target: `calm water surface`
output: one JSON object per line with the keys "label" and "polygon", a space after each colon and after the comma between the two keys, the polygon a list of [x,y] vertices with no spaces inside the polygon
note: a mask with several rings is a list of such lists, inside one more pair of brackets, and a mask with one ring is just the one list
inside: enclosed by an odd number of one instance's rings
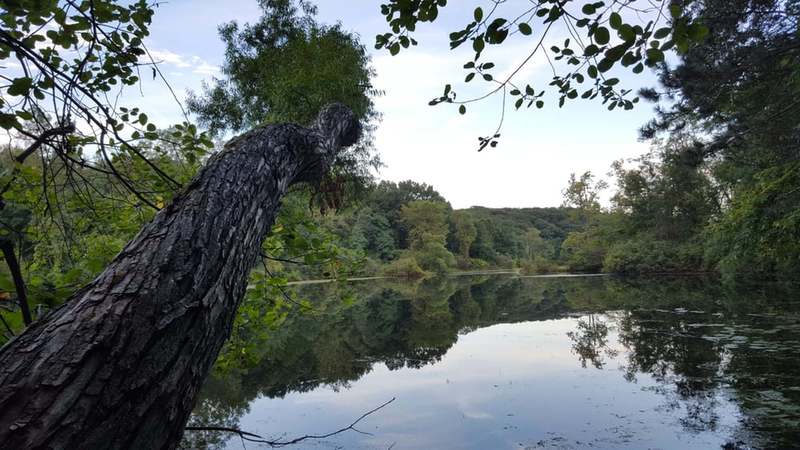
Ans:
{"label": "calm water surface", "polygon": [[[725,287],[708,279],[524,278],[508,276],[457,277],[419,282],[374,281],[301,287],[299,294],[313,303],[313,312],[289,314],[281,327],[271,331],[257,330],[241,350],[242,357],[230,356],[208,381],[190,424],[237,427],[276,440],[335,431],[393,397],[393,402],[361,421],[356,428],[326,439],[305,441],[292,448],[403,449],[570,449],[603,448],[638,449],[789,448],[800,446],[800,292],[796,286]],[[242,440],[224,433],[187,432],[185,447],[242,448]],[[259,448],[259,444],[247,443],[245,448]]]}

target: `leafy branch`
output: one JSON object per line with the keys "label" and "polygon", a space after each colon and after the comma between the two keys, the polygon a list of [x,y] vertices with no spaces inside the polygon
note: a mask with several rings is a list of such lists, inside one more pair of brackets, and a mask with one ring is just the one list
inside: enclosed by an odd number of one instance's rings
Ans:
{"label": "leafy branch", "polygon": [[[555,90],[560,108],[569,100],[599,98],[609,110],[633,108],[640,98],[630,96],[632,90],[619,88],[619,78],[607,76],[614,67],[623,66],[635,74],[642,73],[645,67],[655,68],[664,63],[666,51],[674,50],[684,54],[692,45],[702,41],[709,31],[707,27],[692,18],[690,7],[694,0],[628,0],[596,1],[579,6],[573,0],[539,0],[531,2],[516,2],[524,5],[522,11],[511,16],[501,17],[500,6],[509,2],[505,0],[490,0],[491,6],[486,14],[481,6],[474,8],[472,20],[461,29],[449,34],[450,48],[455,49],[470,41],[473,57],[462,66],[467,72],[463,83],[482,80],[496,85],[484,93],[470,98],[459,98],[452,84],[446,84],[442,95],[431,100],[430,105],[445,103],[458,105],[459,114],[466,114],[468,104],[482,101],[496,95],[510,96],[515,108],[544,108],[546,89]],[[376,35],[375,49],[386,49],[393,55],[418,43],[411,37],[420,23],[433,22],[438,18],[440,9],[447,5],[447,0],[393,0],[381,6],[381,12],[386,18],[391,32]],[[524,38],[538,37],[531,49],[502,81],[497,81],[491,70],[497,66],[492,62],[483,62],[482,58],[490,47],[505,44],[513,34]],[[512,81],[540,53],[554,71],[550,88],[537,89],[530,85],[518,86]],[[553,24],[558,24],[570,36],[563,41],[563,45],[553,45],[547,50],[544,45],[546,38],[553,33]],[[489,136],[479,138],[479,151],[488,146],[496,147],[505,107],[497,131]],[[560,72],[555,63],[560,63],[567,68]],[[580,88],[585,82],[589,88]]]}

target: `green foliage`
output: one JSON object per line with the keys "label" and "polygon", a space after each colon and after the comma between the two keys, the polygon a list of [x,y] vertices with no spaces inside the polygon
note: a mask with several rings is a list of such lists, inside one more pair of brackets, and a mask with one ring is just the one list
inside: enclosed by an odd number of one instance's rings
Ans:
{"label": "green foliage", "polygon": [[581,232],[574,232],[570,233],[561,245],[561,256],[567,265],[570,271],[581,272],[600,272],[603,267],[603,261],[608,250],[608,245],[605,239],[598,232],[596,228]]}
{"label": "green foliage", "polygon": [[453,211],[450,217],[450,232],[452,247],[460,257],[468,259],[470,254],[470,249],[477,236],[477,229],[473,221],[468,212],[462,211]]}
{"label": "green foliage", "polygon": [[707,167],[701,155],[701,150],[694,145],[683,145],[679,142],[667,144],[655,152],[635,160],[638,166],[626,169],[623,161],[617,161],[612,165],[617,179],[618,189],[612,200],[615,209],[626,214],[625,225],[631,234],[646,229],[658,239],[685,240],[697,235],[718,211],[719,205],[713,182],[707,175]]}
{"label": "green foliage", "polygon": [[493,208],[473,207],[463,211],[472,219],[476,228],[476,237],[470,249],[470,257],[486,261],[498,267],[511,267],[514,260],[522,260],[530,257],[529,244],[525,239],[531,229],[537,229],[548,248],[540,247],[539,250],[548,258],[557,258],[561,244],[569,232],[582,229],[585,225],[576,220],[569,208]]}
{"label": "green foliage", "polygon": [[321,24],[315,18],[316,8],[307,1],[281,0],[260,0],[263,15],[254,23],[241,26],[234,21],[219,27],[219,34],[225,46],[225,60],[222,66],[223,78],[215,78],[210,85],[204,85],[201,93],[190,93],[187,104],[189,110],[197,115],[200,123],[206,126],[212,134],[219,135],[227,131],[239,132],[266,123],[286,122],[310,125],[324,106],[334,102],[344,103],[361,119],[364,138],[357,144],[340,153],[333,165],[331,178],[323,181],[320,199],[324,208],[339,209],[341,198],[327,198],[326,194],[349,193],[372,179],[371,169],[381,165],[372,145],[372,132],[377,115],[372,98],[380,94],[370,83],[374,73],[370,65],[370,57],[356,34],[345,31],[340,24],[329,26]]}
{"label": "green foliage", "polygon": [[603,261],[603,271],[622,274],[671,273],[686,273],[703,271],[703,253],[702,244],[695,242],[677,243],[673,241],[661,241],[646,235],[615,243],[610,247]]}
{"label": "green foliage", "polygon": [[[705,39],[709,32],[708,26],[692,14],[693,1],[674,2],[667,0],[655,2],[636,1],[608,4],[602,1],[592,3],[552,0],[539,0],[531,2],[497,2],[486,13],[479,5],[463,27],[449,34],[450,48],[455,49],[466,43],[471,43],[470,59],[462,66],[466,70],[465,84],[477,79],[488,83],[487,93],[471,98],[458,95],[452,84],[446,84],[442,95],[431,100],[430,105],[444,103],[458,105],[459,113],[464,114],[469,103],[500,94],[505,102],[507,95],[517,110],[523,106],[542,108],[545,103],[545,91],[551,89],[558,98],[559,108],[568,100],[600,98],[609,110],[632,109],[640,98],[629,96],[631,90],[618,87],[619,78],[612,76],[612,69],[619,71],[626,69],[635,74],[641,73],[645,67],[658,67],[665,59],[665,53],[675,49],[682,55]],[[440,9],[447,5],[447,0],[391,0],[381,6],[381,14],[386,18],[390,31],[376,36],[375,49],[387,49],[392,56],[404,49],[418,44],[412,36],[419,24],[437,21]],[[548,88],[537,88],[516,79],[521,69],[539,53],[547,53],[543,42],[553,30],[554,24],[567,30],[571,37],[550,47],[550,53],[545,55],[551,63],[554,74]],[[490,53],[493,46],[511,45],[515,40],[531,44],[521,55],[517,64],[505,79],[497,79],[493,71],[495,64],[481,58]],[[487,147],[496,147],[499,136],[499,126],[497,132],[479,138],[479,151]]]}
{"label": "green foliage", "polygon": [[[40,158],[22,164],[8,165],[0,164],[9,173],[16,168],[15,180],[4,194],[4,206],[0,212],[11,226],[3,228],[1,233],[13,239],[17,247],[30,302],[35,306],[53,307],[59,305],[76,290],[93,279],[156,212],[141,205],[133,194],[127,193],[121,181],[87,168],[73,168],[74,172],[66,171],[59,160],[51,161],[48,166],[41,165]],[[187,176],[193,165],[175,153],[156,154],[154,150],[143,150],[154,160],[158,160],[163,169],[180,176]],[[135,163],[142,160],[118,158],[118,162],[130,176],[145,178],[151,173],[149,169]],[[48,179],[57,189],[40,191],[40,182],[51,168],[56,175]],[[70,176],[78,176],[86,186],[93,186],[97,191],[70,182]],[[162,204],[170,199],[171,191],[162,196],[155,196],[154,200]],[[4,282],[0,289],[13,292],[13,287]],[[5,152],[0,159],[4,163],[12,152]]]}
{"label": "green foliage", "polygon": [[422,269],[429,272],[440,275],[448,273],[456,264],[456,260],[452,253],[449,252],[441,242],[429,241],[424,243],[419,247],[410,252]]}
{"label": "green foliage", "polygon": [[[111,91],[117,84],[132,85],[139,81],[137,66],[140,57],[147,54],[142,41],[149,33],[148,29],[154,10],[143,0],[122,4],[108,0],[86,1],[64,4],[56,0],[4,2],[0,15],[2,43],[0,47],[0,62],[15,59],[27,68],[21,76],[11,79],[7,92],[9,96],[25,98],[30,102],[19,102],[0,99],[0,126],[6,129],[23,129],[25,122],[32,121],[38,111],[47,109],[33,107],[56,91],[63,89],[77,81],[83,93],[90,95]],[[84,50],[84,55],[76,58],[73,52]]]}
{"label": "green foliage", "polygon": [[738,193],[733,203],[719,221],[708,229],[707,257],[709,264],[717,266],[727,277],[739,273],[771,274],[792,277],[800,272],[800,164],[790,163],[758,173],[753,187]]}
{"label": "green foliage", "polygon": [[[28,141],[30,145],[12,158],[21,164],[35,152],[42,153],[45,165],[56,165],[72,174],[74,184],[87,184],[78,174],[86,168],[120,179],[123,188],[145,204],[157,209],[156,193],[173,191],[181,185],[150,158],[159,154],[165,144],[184,152],[202,155],[212,147],[211,140],[187,122],[172,128],[168,136],[158,130],[144,111],[117,106],[116,100],[123,89],[139,82],[142,70],[152,71],[153,78],[161,74],[142,43],[148,35],[154,9],[147,1],[120,2],[109,0],[67,2],[47,1],[17,1],[5,4],[0,13],[0,65],[7,67],[3,78],[9,81],[7,96],[0,97],[0,126],[11,131],[15,140]],[[126,164],[137,165],[144,169],[139,179]],[[20,168],[13,168],[5,186],[15,181]],[[54,179],[49,183],[42,183],[42,190],[54,189]],[[99,186],[83,186],[84,190],[95,190]],[[156,154],[148,154],[147,149],[154,149]]]}
{"label": "green foliage", "polygon": [[528,260],[541,259],[552,258],[552,249],[548,243],[542,238],[539,230],[535,228],[532,228],[527,231],[525,235],[526,255]]}
{"label": "green foliage", "polygon": [[357,36],[342,30],[341,26],[325,26],[315,21],[316,8],[306,1],[280,0],[260,0],[260,4],[263,14],[256,23],[242,26],[233,21],[219,27],[220,36],[225,46],[224,79],[215,79],[211,86],[206,86],[202,94],[190,96],[189,107],[212,132],[216,133],[228,130],[239,131],[251,128],[261,123],[285,122],[311,124],[322,107],[333,102],[341,102],[347,105],[361,118],[369,120],[375,116],[370,79],[373,74],[365,48],[359,42]]}
{"label": "green foliage", "polygon": [[409,278],[420,278],[425,276],[426,272],[422,269],[413,256],[409,255],[405,255],[392,262],[383,269],[383,273],[387,276]]}
{"label": "green foliage", "polygon": [[455,264],[455,258],[445,246],[446,241],[449,230],[448,222],[449,206],[445,203],[426,200],[415,200],[401,207],[401,220],[408,230],[410,253],[423,270],[439,274],[447,273]]}
{"label": "green foliage", "polygon": [[449,206],[444,203],[425,200],[417,200],[404,205],[401,209],[400,213],[402,221],[409,231],[409,248],[414,249],[418,249],[423,247],[429,243],[435,243],[441,245],[443,249],[449,229],[447,222],[447,218]]}
{"label": "green foliage", "polygon": [[552,260],[539,256],[537,256],[532,259],[524,260],[520,265],[520,274],[527,275],[544,274],[562,271],[562,267]]}
{"label": "green foliage", "polygon": [[575,173],[570,174],[569,185],[562,193],[564,197],[563,206],[576,208],[584,214],[596,213],[600,211],[599,197],[602,190],[609,186],[603,179],[595,182],[593,173],[588,171],[577,177]]}

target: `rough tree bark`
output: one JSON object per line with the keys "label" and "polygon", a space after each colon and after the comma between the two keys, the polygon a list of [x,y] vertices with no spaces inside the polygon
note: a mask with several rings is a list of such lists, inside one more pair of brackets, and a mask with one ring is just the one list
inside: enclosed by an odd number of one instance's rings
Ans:
{"label": "rough tree bark", "polygon": [[97,278],[49,316],[35,323],[0,350],[0,449],[94,449],[98,448],[169,449],[177,447],[198,391],[230,331],[237,307],[245,292],[248,274],[258,257],[262,240],[273,222],[282,197],[291,183],[319,179],[341,147],[353,144],[361,132],[354,114],[341,104],[324,108],[312,129],[286,124],[260,127],[229,142],[170,205],[156,215]]}

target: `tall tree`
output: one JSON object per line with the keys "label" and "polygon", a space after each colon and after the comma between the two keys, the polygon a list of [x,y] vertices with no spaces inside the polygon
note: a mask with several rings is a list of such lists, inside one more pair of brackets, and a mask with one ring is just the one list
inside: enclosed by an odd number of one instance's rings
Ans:
{"label": "tall tree", "polygon": [[473,220],[467,212],[463,211],[455,211],[451,214],[452,234],[458,255],[463,258],[468,259],[470,255],[470,249],[477,236],[477,229]]}
{"label": "tall tree", "polygon": [[563,206],[576,208],[584,213],[590,213],[599,212],[601,208],[599,201],[600,193],[609,185],[603,180],[595,181],[595,177],[589,170],[577,177],[575,173],[571,173],[568,185],[562,192],[564,197]]}
{"label": "tall tree", "polygon": [[44,320],[40,320],[0,350],[0,442],[7,448],[176,448],[194,403],[195,397],[230,330],[251,269],[259,256],[262,240],[272,224],[282,197],[292,183],[318,180],[330,166],[340,148],[357,142],[361,128],[354,114],[341,104],[324,109],[311,130],[294,125],[271,125],[258,128],[229,142],[224,150],[209,161],[200,174],[129,243],[100,276]]}
{"label": "tall tree", "polygon": [[319,191],[323,206],[340,207],[341,200],[338,196],[345,190],[357,189],[372,177],[370,170],[381,165],[372,145],[371,131],[378,116],[372,99],[380,93],[370,83],[374,72],[370,65],[370,56],[355,34],[345,31],[339,24],[330,26],[319,23],[316,18],[316,7],[306,0],[258,0],[263,14],[255,23],[242,25],[234,21],[219,26],[219,34],[225,46],[225,59],[221,67],[223,77],[216,78],[199,93],[190,93],[188,107],[213,134],[241,131],[264,123],[287,122],[303,124],[312,123],[319,109],[332,102],[340,102],[350,107],[361,121],[364,131],[362,141],[339,155],[332,169],[332,178],[326,180]]}
{"label": "tall tree", "polygon": [[[676,159],[694,167],[682,173],[701,173],[715,189],[718,211],[710,216],[711,225],[704,236],[708,242],[707,263],[731,273],[748,272],[794,276],[800,268],[800,252],[793,244],[800,229],[797,225],[796,212],[800,207],[800,186],[794,173],[800,160],[800,46],[800,0],[732,1],[706,0],[695,4],[690,13],[708,26],[711,32],[703,44],[687,52],[675,66],[664,66],[660,73],[661,87],[644,92],[652,100],[667,100],[667,106],[659,107],[657,118],[643,129],[643,137],[662,136],[670,142],[689,142],[679,154],[667,154],[662,166],[676,168]],[[686,210],[687,200],[704,191],[694,183],[685,183],[686,191],[673,206]]]}
{"label": "tall tree", "polygon": [[404,205],[401,210],[401,215],[403,222],[409,229],[409,238],[410,244],[409,248],[414,249],[423,247],[426,243],[433,242],[444,246],[448,232],[447,217],[447,204],[439,202],[435,202],[423,200],[417,200]]}

